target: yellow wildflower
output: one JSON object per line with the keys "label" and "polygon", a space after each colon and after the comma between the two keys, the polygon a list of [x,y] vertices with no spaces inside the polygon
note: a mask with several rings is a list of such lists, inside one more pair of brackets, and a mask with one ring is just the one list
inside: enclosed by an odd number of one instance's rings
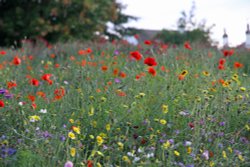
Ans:
{"label": "yellow wildflower", "polygon": [[241,92],[242,91],[246,91],[246,88],[244,87],[240,87]]}
{"label": "yellow wildflower", "polygon": [[141,98],[145,96],[145,93],[139,93],[139,95]]}
{"label": "yellow wildflower", "polygon": [[171,143],[168,141],[166,141],[163,145],[164,150],[165,149],[168,149],[170,147]]}
{"label": "yellow wildflower", "polygon": [[106,130],[109,131],[110,131],[110,126],[111,128],[110,124],[106,124]]}
{"label": "yellow wildflower", "polygon": [[75,133],[80,134],[80,128],[75,126],[72,127],[72,128]]}
{"label": "yellow wildflower", "polygon": [[203,73],[202,71],[203,75],[208,77],[209,75],[210,77],[210,73],[207,71],[203,71]]}
{"label": "yellow wildflower", "polygon": [[180,75],[185,76],[189,73],[188,72],[187,70],[183,70]]}
{"label": "yellow wildflower", "polygon": [[130,161],[128,157],[129,156],[124,156],[123,155],[122,160],[128,163],[130,163]]}
{"label": "yellow wildflower", "polygon": [[37,115],[32,115],[34,116],[29,116],[30,123],[31,122],[36,122],[42,119]]}
{"label": "yellow wildflower", "polygon": [[69,119],[70,124],[71,123],[74,123],[74,120],[73,119]]}
{"label": "yellow wildflower", "polygon": [[179,152],[175,150],[174,153],[176,156],[180,156],[180,153]]}
{"label": "yellow wildflower", "polygon": [[168,113],[168,105],[164,105],[163,103],[162,107],[162,111],[164,114]]}
{"label": "yellow wildflower", "polygon": [[164,125],[168,122],[166,120],[162,119],[160,119],[160,123],[163,125]]}
{"label": "yellow wildflower", "polygon": [[94,107],[92,105],[88,114],[89,116],[93,116],[94,114]]}
{"label": "yellow wildflower", "polygon": [[191,154],[192,150],[192,148],[190,147],[187,148],[187,153],[190,154]]}
{"label": "yellow wildflower", "polygon": [[69,138],[74,139],[76,138],[74,133],[73,132],[69,132],[68,135]]}
{"label": "yellow wildflower", "polygon": [[212,160],[209,164],[210,167],[213,167],[215,165],[213,161]]}
{"label": "yellow wildflower", "polygon": [[249,132],[250,130],[250,129],[249,125],[246,124],[245,127]]}
{"label": "yellow wildflower", "polygon": [[124,146],[124,144],[120,142],[117,143],[119,147],[119,150],[123,150]]}
{"label": "yellow wildflower", "polygon": [[233,151],[231,147],[228,147],[229,152],[232,153]]}
{"label": "yellow wildflower", "polygon": [[239,153],[238,158],[242,161],[244,161],[245,160],[243,156],[240,154]]}
{"label": "yellow wildflower", "polygon": [[102,137],[101,136],[97,136],[96,139],[98,146],[102,145],[102,144],[104,141]]}
{"label": "yellow wildflower", "polygon": [[227,156],[227,155],[225,151],[223,151],[222,154],[223,158],[225,158],[226,160]]}
{"label": "yellow wildflower", "polygon": [[71,148],[70,150],[70,154],[73,158],[74,157],[76,153],[76,149],[75,148]]}

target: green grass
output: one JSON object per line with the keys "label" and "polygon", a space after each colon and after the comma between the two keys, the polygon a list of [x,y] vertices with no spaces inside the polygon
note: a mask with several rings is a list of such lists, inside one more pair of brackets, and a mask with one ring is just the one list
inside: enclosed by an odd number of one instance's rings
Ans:
{"label": "green grass", "polygon": [[[248,60],[250,52],[237,50],[232,56],[224,57],[222,52],[213,48],[200,48],[194,45],[192,50],[187,50],[183,47],[169,48],[163,51],[160,45],[150,46],[144,45],[138,50],[143,56],[140,61],[130,60],[130,52],[138,49],[137,47],[121,44],[112,45],[108,43],[104,44],[90,43],[86,44],[74,43],[56,45],[52,48],[23,46],[20,50],[3,49],[8,53],[0,56],[1,71],[0,89],[10,92],[0,94],[0,100],[4,102],[4,107],[0,107],[0,136],[1,152],[0,166],[63,166],[68,161],[72,161],[75,166],[91,166],[90,161],[96,166],[209,166],[249,166],[250,160],[249,142],[250,136],[250,113],[249,109],[250,105],[249,95],[250,91],[249,64]],[[157,72],[155,76],[148,73],[148,67],[144,62],[145,57],[154,57],[158,65],[153,67]],[[227,59],[223,70],[218,70],[218,65],[221,58]],[[85,50],[90,47],[93,52],[82,55],[77,54],[79,50]],[[17,55],[21,60],[21,64],[13,65],[13,59]],[[39,86],[34,86],[30,82],[33,77],[39,81]],[[235,61],[243,64],[243,68],[234,68]],[[47,81],[41,78],[45,74],[53,74]],[[10,82],[17,83],[13,88],[7,86]],[[187,74],[180,79],[180,75],[185,69]],[[41,109],[46,109],[48,113],[40,113]],[[74,134],[75,138],[69,137],[70,131]],[[9,93],[14,96],[10,98],[5,98]],[[103,71],[101,66],[106,66],[107,70]],[[121,72],[126,74],[126,78],[121,76]],[[139,79],[135,79],[137,75],[141,75]],[[41,92],[45,94],[45,97],[41,97]],[[29,96],[36,97],[33,101]],[[119,72],[114,74],[116,68]],[[20,105],[20,101],[26,104]],[[54,66],[59,63],[59,67]]]}

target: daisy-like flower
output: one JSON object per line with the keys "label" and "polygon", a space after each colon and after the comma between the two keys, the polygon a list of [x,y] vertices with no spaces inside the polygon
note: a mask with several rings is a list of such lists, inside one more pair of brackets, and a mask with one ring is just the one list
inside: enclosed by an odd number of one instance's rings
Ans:
{"label": "daisy-like flower", "polygon": [[47,113],[47,109],[42,109],[38,112],[43,113]]}

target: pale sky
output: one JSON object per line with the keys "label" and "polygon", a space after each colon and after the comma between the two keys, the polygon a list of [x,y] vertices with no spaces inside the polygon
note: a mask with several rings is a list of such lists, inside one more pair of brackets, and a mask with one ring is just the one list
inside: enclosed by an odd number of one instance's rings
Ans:
{"label": "pale sky", "polygon": [[164,28],[167,29],[177,29],[177,25],[176,23],[178,19],[181,15],[181,11],[185,10],[187,13],[191,10],[192,2],[194,1],[196,5],[195,15],[195,19],[199,22],[204,19],[206,20],[206,25],[210,26],[215,23],[215,26],[212,30],[211,38],[219,43],[220,47],[222,44],[222,38],[224,27],[228,35],[229,45],[232,46],[238,45],[245,41],[246,37],[246,26],[248,22],[250,25],[250,0],[185,0],[117,0],[127,6],[123,13],[141,18],[137,21],[132,21],[125,25],[127,26],[146,29],[160,30]]}

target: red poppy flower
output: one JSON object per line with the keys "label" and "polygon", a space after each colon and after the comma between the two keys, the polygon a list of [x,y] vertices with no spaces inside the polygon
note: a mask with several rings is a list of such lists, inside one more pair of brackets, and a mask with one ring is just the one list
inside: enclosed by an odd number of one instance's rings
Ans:
{"label": "red poppy flower", "polygon": [[148,74],[149,72],[152,76],[156,76],[157,72],[156,71],[153,67],[149,67],[148,70]]}
{"label": "red poppy flower", "polygon": [[224,65],[219,64],[218,69],[220,70],[224,70],[225,69]]}
{"label": "red poppy flower", "polygon": [[149,66],[156,66],[157,65],[157,61],[156,63],[155,58],[151,57],[148,57],[144,60],[144,64],[147,64]]}
{"label": "red poppy flower", "polygon": [[242,68],[243,66],[244,65],[238,62],[235,62],[234,64],[234,68]]}
{"label": "red poppy flower", "polygon": [[17,86],[16,82],[15,82],[9,81],[11,82],[7,82],[7,86],[9,90],[10,89]]}
{"label": "red poppy flower", "polygon": [[64,88],[60,87],[62,88],[55,89],[54,94],[54,98],[55,100],[59,100],[65,95],[65,91]]}
{"label": "red poppy flower", "polygon": [[184,45],[185,48],[189,50],[192,50],[191,46],[189,42],[185,42]]}
{"label": "red poppy flower", "polygon": [[54,65],[55,68],[59,68],[60,67],[60,63],[59,65],[58,63]]}
{"label": "red poppy flower", "polygon": [[3,108],[5,104],[4,105],[4,101],[0,100],[0,108]]}
{"label": "red poppy flower", "polygon": [[87,163],[87,167],[93,167],[93,161],[92,160],[88,160]]}
{"label": "red poppy flower", "polygon": [[53,75],[51,74],[45,74],[42,76],[42,80],[48,81],[49,79],[50,81],[50,77]]}
{"label": "red poppy flower", "polygon": [[6,51],[2,50],[0,51],[0,55],[6,55]]}
{"label": "red poppy flower", "polygon": [[113,70],[113,75],[116,75],[114,76],[118,75],[119,69],[118,70],[117,68]]}
{"label": "red poppy flower", "polygon": [[40,78],[43,80],[47,81],[49,84],[50,85],[54,82],[49,78],[53,75],[51,74],[45,74]]}
{"label": "red poppy flower", "polygon": [[87,48],[86,51],[88,53],[92,53],[92,49],[91,48]]}
{"label": "red poppy flower", "polygon": [[46,97],[46,94],[44,92],[40,91],[39,90],[36,94],[36,95],[41,97],[44,98]]}
{"label": "red poppy flower", "polygon": [[141,76],[140,75],[136,75],[136,80],[139,80]]}
{"label": "red poppy flower", "polygon": [[37,107],[36,103],[32,103],[31,107],[34,109],[38,108]]}
{"label": "red poppy flower", "polygon": [[145,40],[144,43],[146,45],[151,45],[153,43],[149,40]]}
{"label": "red poppy flower", "polygon": [[107,71],[108,69],[108,67],[107,66],[103,66],[101,67],[102,71]]}
{"label": "red poppy flower", "polygon": [[39,81],[37,79],[33,78],[33,80],[32,78],[30,82],[31,84],[31,85],[35,86],[39,86]]}
{"label": "red poppy flower", "polygon": [[122,72],[120,72],[119,76],[122,78],[126,78],[126,73]]}
{"label": "red poppy flower", "polygon": [[85,50],[79,50],[78,53],[80,55],[84,55],[85,54]]}
{"label": "red poppy flower", "polygon": [[13,61],[12,61],[15,66],[16,64],[16,66],[21,64],[21,59],[17,56],[16,55],[13,59]]}
{"label": "red poppy flower", "polygon": [[134,52],[130,52],[131,57],[138,61],[141,60],[142,56],[140,52],[138,51],[132,51]]}
{"label": "red poppy flower", "polygon": [[32,95],[28,95],[28,99],[32,102],[34,102],[36,98],[36,97]]}
{"label": "red poppy flower", "polygon": [[232,49],[230,50],[223,50],[223,54],[225,57],[230,56],[232,56],[234,54],[234,50]]}
{"label": "red poppy flower", "polygon": [[219,58],[219,64],[221,65],[225,65],[223,64],[227,61],[225,59],[221,58],[220,60]]}

